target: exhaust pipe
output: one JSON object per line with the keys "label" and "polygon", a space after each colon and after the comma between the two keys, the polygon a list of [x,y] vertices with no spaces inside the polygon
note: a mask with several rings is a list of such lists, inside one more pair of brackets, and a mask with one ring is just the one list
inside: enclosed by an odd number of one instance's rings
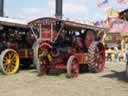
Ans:
{"label": "exhaust pipe", "polygon": [[56,0],[56,14],[55,15],[57,19],[62,19],[63,17],[63,0]]}
{"label": "exhaust pipe", "polygon": [[0,0],[0,17],[3,17],[4,15],[4,0]]}

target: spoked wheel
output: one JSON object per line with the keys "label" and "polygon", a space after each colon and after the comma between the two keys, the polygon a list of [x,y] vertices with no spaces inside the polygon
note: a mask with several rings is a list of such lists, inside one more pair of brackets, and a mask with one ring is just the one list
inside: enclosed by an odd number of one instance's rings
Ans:
{"label": "spoked wheel", "polygon": [[6,75],[8,75],[15,74],[19,69],[19,62],[20,62],[18,53],[14,50],[12,49],[8,49],[6,50],[1,53],[1,57],[0,64],[1,72]]}
{"label": "spoked wheel", "polygon": [[96,42],[92,42],[92,43],[88,51],[89,53],[89,63],[88,64],[90,73],[91,72],[102,72],[104,70],[105,60],[105,49],[102,43]]}
{"label": "spoked wheel", "polygon": [[79,66],[78,61],[75,56],[71,56],[68,61],[67,64],[67,76],[71,78],[73,78],[78,77],[79,73]]}
{"label": "spoked wheel", "polygon": [[48,49],[39,47],[39,45],[37,45],[36,47],[35,45],[34,52],[34,59],[33,57],[34,61],[34,65],[35,64],[37,69],[38,75],[39,76],[46,74],[48,74],[49,70],[50,70],[49,65],[49,61],[51,58],[49,54]]}

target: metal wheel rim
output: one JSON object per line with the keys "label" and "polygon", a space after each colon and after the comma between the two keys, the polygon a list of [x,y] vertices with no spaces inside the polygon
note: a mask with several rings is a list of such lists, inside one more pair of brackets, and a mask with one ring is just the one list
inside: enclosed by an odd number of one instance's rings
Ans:
{"label": "metal wheel rim", "polygon": [[1,64],[0,62],[1,66],[1,70],[4,74],[9,75],[14,74],[18,71],[19,67],[19,56],[15,50],[11,49],[6,49],[8,50],[3,51],[1,57]]}
{"label": "metal wheel rim", "polygon": [[71,69],[72,77],[78,77],[79,72],[79,68],[77,60],[73,60],[72,64],[71,65]]}
{"label": "metal wheel rim", "polygon": [[[78,77],[79,73],[79,66],[78,62],[75,57],[76,56],[70,56],[68,61],[67,64],[67,76],[72,78],[77,77]],[[76,60],[75,62],[73,61]]]}

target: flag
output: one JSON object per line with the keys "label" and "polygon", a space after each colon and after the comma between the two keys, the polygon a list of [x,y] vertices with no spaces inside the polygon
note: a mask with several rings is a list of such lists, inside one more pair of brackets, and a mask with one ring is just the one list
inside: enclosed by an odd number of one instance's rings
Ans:
{"label": "flag", "polygon": [[128,0],[118,0],[118,3],[123,4],[127,3],[128,1]]}
{"label": "flag", "polygon": [[98,2],[97,6],[101,8],[109,6],[108,5],[108,0],[104,0],[103,2]]}
{"label": "flag", "polygon": [[119,11],[120,10],[111,8],[107,10],[107,13],[108,17],[118,17],[119,15]]}

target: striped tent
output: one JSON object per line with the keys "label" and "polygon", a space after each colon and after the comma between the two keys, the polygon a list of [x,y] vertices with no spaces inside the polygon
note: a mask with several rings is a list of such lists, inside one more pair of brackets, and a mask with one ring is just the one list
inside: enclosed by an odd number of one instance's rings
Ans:
{"label": "striped tent", "polygon": [[112,21],[112,25],[108,32],[109,33],[120,33],[125,32],[126,33],[127,32],[128,34],[128,22],[123,20],[118,19],[116,20],[113,22]]}

